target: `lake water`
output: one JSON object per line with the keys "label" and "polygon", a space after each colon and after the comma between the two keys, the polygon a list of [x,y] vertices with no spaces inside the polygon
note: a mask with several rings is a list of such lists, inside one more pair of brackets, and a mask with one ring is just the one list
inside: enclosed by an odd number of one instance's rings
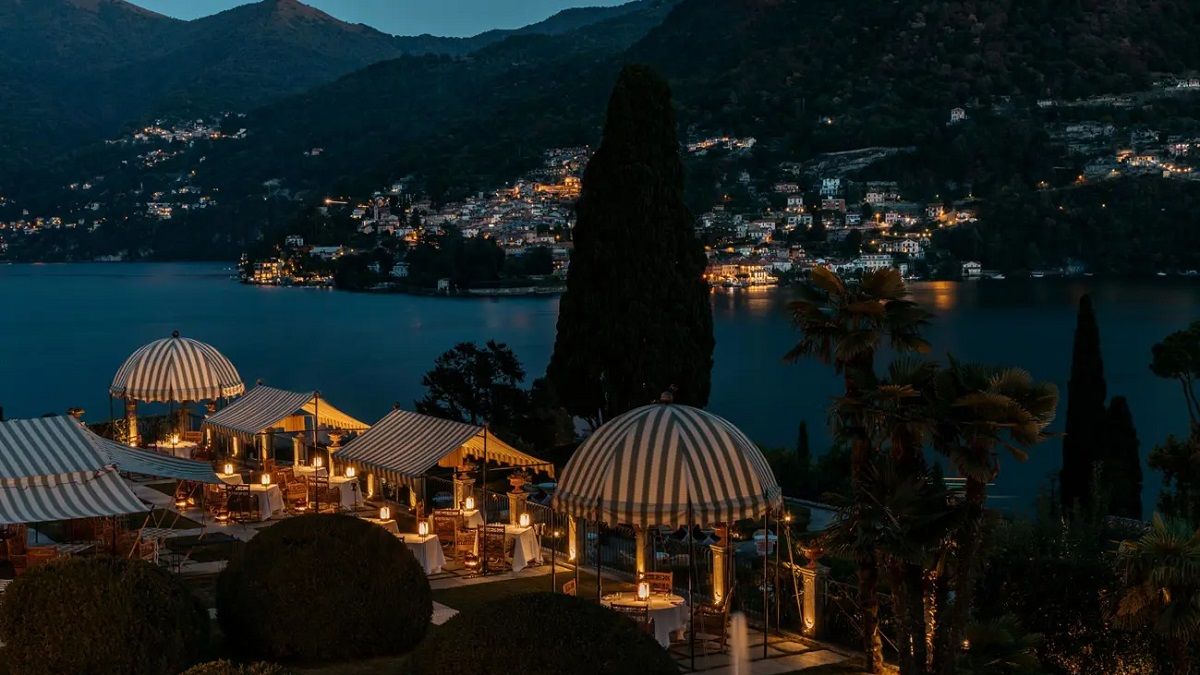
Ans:
{"label": "lake water", "polygon": [[[90,422],[108,418],[107,386],[120,363],[138,346],[176,331],[217,346],[236,364],[248,386],[258,379],[283,389],[319,389],[332,403],[368,422],[383,416],[395,401],[407,406],[422,395],[421,378],[437,355],[460,341],[499,340],[514,348],[532,377],[543,373],[554,341],[557,298],[456,299],[343,293],[329,290],[246,286],[233,282],[222,264],[0,265],[0,402],[8,417],[29,417],[82,405]],[[933,282],[914,284],[915,298],[936,314],[928,335],[938,356],[949,352],[964,359],[1023,366],[1040,379],[1055,381],[1065,393],[1077,300],[1085,291],[1093,294],[1101,327],[1109,394],[1129,397],[1145,454],[1169,433],[1185,434],[1188,421],[1176,384],[1153,377],[1148,368],[1151,344],[1200,317],[1200,284],[1186,280],[1116,281],[1044,280],[967,283]],[[763,445],[793,445],[799,421],[807,420],[817,451],[827,446],[826,409],[839,384],[827,367],[810,362],[790,366],[780,359],[797,338],[786,312],[787,288],[714,293],[713,306],[717,344],[710,409],[731,420]],[[1035,449],[1027,464],[1005,461],[995,492],[1011,496],[1013,506],[1026,505],[1061,463],[1058,442],[1053,440]],[[1146,505],[1150,509],[1158,489],[1158,476],[1146,472]]]}

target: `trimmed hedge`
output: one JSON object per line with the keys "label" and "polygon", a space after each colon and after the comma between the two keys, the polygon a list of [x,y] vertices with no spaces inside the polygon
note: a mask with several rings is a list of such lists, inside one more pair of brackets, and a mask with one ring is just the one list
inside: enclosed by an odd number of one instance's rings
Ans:
{"label": "trimmed hedge", "polygon": [[401,654],[410,650],[424,637],[432,615],[432,596],[424,570],[402,541],[376,525],[354,517],[311,513],[279,522],[254,536],[218,577],[216,588],[217,618],[231,648],[239,655],[273,661],[321,661],[355,659]]}
{"label": "trimmed hedge", "polygon": [[510,675],[514,673],[570,673],[580,675],[623,675],[630,672],[645,675],[678,675],[679,669],[674,661],[652,636],[642,631],[630,620],[602,606],[563,594],[536,593],[513,596],[492,602],[456,616],[432,635],[414,654],[413,675],[440,675],[446,673],[470,673],[474,675]]}
{"label": "trimmed hedge", "polygon": [[28,673],[99,673],[151,675],[173,675],[195,662],[208,641],[209,616],[184,585],[172,575],[144,561],[99,557],[66,559],[30,570],[10,583],[0,606],[0,636],[6,645],[4,657],[12,675]]}
{"label": "trimmed hedge", "polygon": [[197,665],[185,671],[180,675],[285,675],[285,671],[279,665],[261,662],[246,664],[238,664],[225,660],[218,660]]}

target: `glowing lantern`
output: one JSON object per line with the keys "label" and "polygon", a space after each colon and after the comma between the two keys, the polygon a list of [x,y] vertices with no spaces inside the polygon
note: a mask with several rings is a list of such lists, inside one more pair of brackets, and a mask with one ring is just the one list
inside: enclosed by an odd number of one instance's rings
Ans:
{"label": "glowing lantern", "polygon": [[379,512],[379,519],[383,521],[391,520],[391,512],[389,507],[385,505],[380,507]]}
{"label": "glowing lantern", "polygon": [[267,486],[271,484],[271,477],[269,473],[263,473],[261,477],[261,485]]}
{"label": "glowing lantern", "polygon": [[471,511],[475,510],[475,499],[471,496],[467,496],[464,501],[464,510]]}
{"label": "glowing lantern", "polygon": [[177,445],[180,440],[180,436],[177,432],[170,435],[170,441],[172,445]]}
{"label": "glowing lantern", "polygon": [[528,513],[521,513],[518,520],[520,527],[530,527],[530,517]]}
{"label": "glowing lantern", "polygon": [[637,599],[640,601],[648,601],[650,594],[650,583],[643,581],[637,584]]}
{"label": "glowing lantern", "polygon": [[350,466],[345,469],[345,476],[348,478],[354,478],[356,475],[356,470],[354,466]]}
{"label": "glowing lantern", "polygon": [[315,469],[319,469],[323,467],[324,461],[322,456],[318,455],[313,457],[312,461],[312,465]]}
{"label": "glowing lantern", "polygon": [[423,537],[427,536],[429,533],[429,523],[425,521],[418,522],[418,534]]}
{"label": "glowing lantern", "polygon": [[226,475],[232,475],[234,470],[233,464],[226,462],[223,467],[223,473]]}

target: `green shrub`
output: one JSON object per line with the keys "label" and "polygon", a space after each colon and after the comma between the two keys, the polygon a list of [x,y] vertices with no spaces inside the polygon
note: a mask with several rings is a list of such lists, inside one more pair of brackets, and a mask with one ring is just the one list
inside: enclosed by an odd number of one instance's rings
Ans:
{"label": "green shrub", "polygon": [[474,675],[508,675],[512,673],[571,673],[575,675],[622,675],[630,672],[645,675],[678,675],[678,666],[652,636],[641,631],[632,621],[599,605],[561,594],[537,593],[513,596],[491,602],[457,616],[433,634],[414,654],[414,675],[438,675],[444,673],[470,673]]}
{"label": "green shrub", "polygon": [[174,576],[144,561],[100,557],[67,559],[28,571],[10,584],[0,605],[0,634],[5,644],[5,657],[12,675],[28,673],[99,673],[151,675],[156,674],[173,675],[195,661],[207,642],[209,623],[207,613]]}
{"label": "green shrub", "polygon": [[224,660],[218,660],[197,665],[185,671],[180,675],[286,675],[286,671],[276,664],[259,662],[247,664],[239,664]]}
{"label": "green shrub", "polygon": [[219,622],[231,648],[240,655],[274,661],[322,661],[402,654],[414,647],[424,636],[432,615],[431,591],[423,569],[401,540],[372,523],[348,516],[311,514],[282,521],[257,534],[217,577],[216,596]]}

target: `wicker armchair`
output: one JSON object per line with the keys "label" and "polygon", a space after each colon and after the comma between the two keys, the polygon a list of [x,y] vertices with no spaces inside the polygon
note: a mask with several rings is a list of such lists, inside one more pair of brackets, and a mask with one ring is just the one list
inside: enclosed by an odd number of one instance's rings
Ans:
{"label": "wicker armchair", "polygon": [[482,555],[487,562],[489,569],[500,569],[510,564],[506,552],[506,544],[505,527],[501,525],[489,525],[479,529],[483,540]]}
{"label": "wicker armchair", "polygon": [[639,581],[643,581],[648,583],[652,594],[659,594],[668,595],[672,593],[674,588],[673,581],[673,572],[667,571],[665,572],[645,572],[640,575]]}
{"label": "wicker armchair", "polygon": [[261,519],[258,500],[252,492],[249,485],[228,485],[228,509],[232,520],[239,522],[256,521]]}
{"label": "wicker armchair", "polygon": [[610,608],[619,614],[632,620],[645,632],[652,635],[654,634],[654,623],[649,614],[649,603],[627,604],[613,603]]}
{"label": "wicker armchair", "polygon": [[285,502],[289,511],[305,511],[308,507],[308,499],[309,493],[307,482],[302,478],[295,480],[291,480],[284,485],[284,494]]}
{"label": "wicker armchair", "polygon": [[454,540],[453,538],[455,556],[465,561],[466,555],[475,553],[476,535],[475,531],[459,530],[454,533]]}
{"label": "wicker armchair", "polygon": [[700,603],[695,610],[693,630],[696,641],[701,645],[706,655],[711,647],[722,653],[726,650],[728,642],[730,609],[734,593],[734,586],[729,591],[719,603]]}
{"label": "wicker armchair", "polygon": [[434,511],[431,517],[433,533],[437,535],[443,547],[452,547],[456,546],[456,534],[459,528],[459,524],[461,517],[457,510],[444,510],[440,509]]}
{"label": "wicker armchair", "polygon": [[55,546],[34,546],[27,549],[26,557],[27,563],[26,569],[32,569],[48,563],[60,557],[59,552]]}
{"label": "wicker armchair", "polygon": [[27,551],[26,546],[27,536],[25,528],[20,528],[19,532],[5,541],[8,559],[13,568],[14,574],[17,575],[23,574],[27,567]]}

